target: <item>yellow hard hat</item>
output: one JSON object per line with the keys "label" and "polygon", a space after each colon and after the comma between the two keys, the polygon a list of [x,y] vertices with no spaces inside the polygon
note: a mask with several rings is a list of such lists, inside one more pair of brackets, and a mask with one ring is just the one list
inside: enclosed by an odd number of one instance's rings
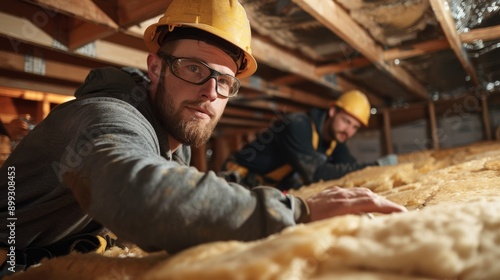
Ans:
{"label": "yellow hard hat", "polygon": [[359,120],[363,125],[368,126],[370,115],[371,106],[365,94],[358,90],[352,90],[346,92],[342,94],[338,100],[335,101],[330,105],[339,107],[352,116]]}
{"label": "yellow hard hat", "polygon": [[163,39],[168,37],[177,27],[188,27],[204,31],[232,44],[242,51],[242,57],[243,61],[238,65],[236,76],[240,78],[247,77],[253,74],[257,68],[257,64],[255,59],[251,53],[251,28],[245,11],[242,5],[236,0],[173,0],[157,23],[153,24],[146,29],[143,37],[146,45],[150,52],[155,53],[157,52]]}

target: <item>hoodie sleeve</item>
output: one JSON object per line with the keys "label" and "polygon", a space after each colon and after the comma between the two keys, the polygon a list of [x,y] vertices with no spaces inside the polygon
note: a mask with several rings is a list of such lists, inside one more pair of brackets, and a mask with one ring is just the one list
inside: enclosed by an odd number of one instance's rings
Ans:
{"label": "hoodie sleeve", "polygon": [[171,254],[189,247],[208,242],[228,240],[255,240],[280,231],[284,228],[306,220],[308,216],[307,207],[304,202],[293,196],[282,194],[278,189],[263,187],[250,191],[241,186],[227,182],[212,172],[203,173],[192,167],[184,166],[174,161],[170,161],[160,156],[157,137],[149,122],[131,106],[121,101],[100,100],[75,108],[73,118],[81,121],[74,129],[74,137],[61,161],[60,166],[64,166],[59,175],[64,185],[70,189],[83,209],[95,219],[120,237],[133,242],[145,250],[166,250]]}

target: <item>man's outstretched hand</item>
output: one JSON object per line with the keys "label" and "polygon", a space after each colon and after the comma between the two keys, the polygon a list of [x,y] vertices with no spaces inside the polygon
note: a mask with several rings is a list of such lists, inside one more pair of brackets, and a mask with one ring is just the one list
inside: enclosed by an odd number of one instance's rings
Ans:
{"label": "man's outstretched hand", "polygon": [[324,190],[313,196],[306,199],[310,212],[310,221],[315,221],[339,215],[368,213],[373,212],[386,214],[394,212],[403,212],[407,211],[405,207],[388,200],[365,188],[342,188],[335,186]]}

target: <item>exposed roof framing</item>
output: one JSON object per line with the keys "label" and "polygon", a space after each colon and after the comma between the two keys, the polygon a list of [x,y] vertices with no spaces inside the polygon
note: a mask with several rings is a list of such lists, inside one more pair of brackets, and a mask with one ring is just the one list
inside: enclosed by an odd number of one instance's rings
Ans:
{"label": "exposed roof framing", "polygon": [[[394,110],[441,99],[461,98],[472,92],[489,90],[493,95],[498,91],[500,64],[498,53],[500,37],[499,11],[482,0],[390,0],[378,1],[356,0],[239,0],[247,10],[253,34],[252,49],[259,65],[256,75],[242,80],[242,88],[238,96],[229,102],[228,109],[221,122],[222,126],[262,127],[278,112],[305,111],[312,107],[324,107],[343,91],[356,88],[366,92],[374,108],[396,115]],[[0,65],[0,86],[39,91],[50,91],[71,95],[90,69],[105,66],[131,66],[145,70],[147,51],[142,40],[142,32],[146,26],[161,16],[172,0],[6,0],[0,8],[0,58],[5,62]],[[481,24],[475,23],[465,29],[458,27],[460,20],[449,9],[469,5],[489,8],[487,13],[468,18],[481,18]],[[32,71],[36,65],[43,67],[43,71]],[[472,14],[480,9],[469,9]]]}
{"label": "exposed roof framing", "polygon": [[332,1],[316,0],[292,0],[329,29],[336,34],[350,45],[361,53],[377,66],[391,74],[396,79],[408,88],[414,94],[425,101],[428,97],[426,89],[408,73],[403,69],[387,64],[383,57],[383,52],[380,48],[364,29],[354,22],[340,5]]}
{"label": "exposed roof framing", "polygon": [[479,81],[475,71],[468,58],[466,53],[463,48],[462,43],[456,29],[456,25],[449,11],[450,10],[448,4],[445,0],[429,0],[433,9],[437,19],[438,19],[451,47],[455,53],[460,62],[471,79],[475,85],[479,85]]}

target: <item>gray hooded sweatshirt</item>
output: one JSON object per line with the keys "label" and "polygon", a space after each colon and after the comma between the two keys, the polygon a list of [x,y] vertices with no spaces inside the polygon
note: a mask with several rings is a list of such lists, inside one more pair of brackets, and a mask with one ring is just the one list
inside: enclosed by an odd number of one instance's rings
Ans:
{"label": "gray hooded sweatshirt", "polygon": [[[135,69],[102,68],[91,71],[86,80],[75,93],[76,99],[59,105],[21,141],[0,170],[0,221],[15,218],[15,245],[18,250],[32,246],[46,246],[68,237],[82,233],[92,233],[106,227],[119,237],[134,243],[148,251],[165,250],[172,253],[200,244],[214,241],[237,240],[246,241],[259,239],[308,219],[307,207],[304,202],[297,198],[270,187],[258,187],[250,191],[239,185],[227,182],[211,171],[204,173],[189,165],[190,157],[190,147],[184,145],[173,153],[168,149],[167,132],[161,127],[154,114],[147,96],[148,79]],[[12,227],[3,226],[0,233],[1,246],[7,247],[12,234]],[[15,203],[15,208],[7,207],[9,199]],[[10,171],[15,171],[14,176],[6,176]]]}

